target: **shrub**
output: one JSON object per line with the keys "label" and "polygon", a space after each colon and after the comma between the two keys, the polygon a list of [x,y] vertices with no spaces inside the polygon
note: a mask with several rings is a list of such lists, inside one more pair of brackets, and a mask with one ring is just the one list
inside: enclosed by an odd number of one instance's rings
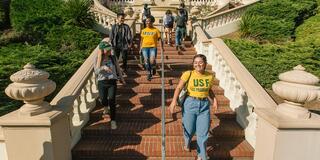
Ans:
{"label": "shrub", "polygon": [[294,0],[285,0],[281,1],[275,0],[267,0],[248,9],[244,15],[241,21],[241,31],[243,36],[253,38],[259,41],[265,41],[281,43],[285,42],[289,40],[293,37],[295,37],[294,32],[295,28],[303,22],[307,18],[315,14],[315,10],[317,6],[316,0],[306,0],[302,1]]}
{"label": "shrub", "polygon": [[294,30],[294,22],[276,19],[272,17],[266,16],[251,16],[245,15],[243,18],[242,22],[240,24],[240,30],[242,34],[242,36],[247,37],[253,38],[259,41],[281,42],[284,42],[290,40],[292,33],[293,28]]}
{"label": "shrub", "polygon": [[99,42],[100,40],[100,35],[94,31],[83,28],[73,26],[65,25],[61,27],[57,27],[53,28],[50,32],[48,32],[45,39],[46,45],[55,50],[63,52],[70,51],[74,50],[75,49],[91,51]]}
{"label": "shrub", "polygon": [[65,4],[62,10],[64,14],[63,15],[65,20],[67,24],[70,24],[82,27],[91,28],[92,28],[95,23],[95,20],[93,14],[90,12],[91,2],[90,0],[66,0]]}
{"label": "shrub", "polygon": [[11,2],[11,19],[12,25],[15,30],[20,31],[27,35],[34,40],[41,38],[49,31],[51,27],[62,24],[61,12],[60,7],[61,9],[64,0],[15,0]]}
{"label": "shrub", "polygon": [[303,44],[307,45],[311,45],[311,46],[320,48],[320,15],[318,15],[313,17],[312,17],[305,21],[305,23],[304,23],[296,29],[296,41]]}
{"label": "shrub", "polygon": [[241,40],[225,40],[226,44],[230,47],[233,52],[250,72],[264,88],[271,88],[271,86],[274,82],[278,81],[278,76],[279,74],[290,70],[297,65],[301,64],[310,72],[320,77],[320,64],[319,57],[320,59],[319,51],[311,47],[298,44],[299,43],[289,43],[285,45],[278,45],[272,44],[258,45],[255,41]]}

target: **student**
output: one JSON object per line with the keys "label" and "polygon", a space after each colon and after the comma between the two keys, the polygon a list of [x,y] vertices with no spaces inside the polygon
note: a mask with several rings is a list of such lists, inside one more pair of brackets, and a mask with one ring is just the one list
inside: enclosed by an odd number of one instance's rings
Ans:
{"label": "student", "polygon": [[126,24],[124,22],[125,13],[120,13],[118,14],[117,15],[117,23],[113,25],[111,31],[110,36],[110,40],[114,54],[117,56],[118,60],[121,54],[121,56],[123,61],[122,68],[125,73],[127,70],[127,60],[128,50],[130,50],[132,46],[133,37],[132,34],[130,27]]}
{"label": "student", "polygon": [[193,66],[194,70],[185,72],[183,73],[176,89],[175,90],[173,99],[169,107],[171,113],[174,113],[175,108],[179,94],[188,81],[187,90],[188,95],[186,98],[182,107],[183,134],[185,143],[183,147],[184,151],[190,151],[190,143],[195,132],[197,136],[197,150],[198,156],[197,160],[207,160],[206,149],[207,145],[206,144],[208,138],[208,134],[210,126],[210,109],[211,103],[215,111],[218,105],[214,94],[211,89],[214,81],[214,76],[210,73],[205,70],[207,64],[207,60],[205,56],[201,54],[196,54],[193,59]]}
{"label": "student", "polygon": [[101,102],[104,107],[104,113],[106,113],[107,107],[110,107],[111,129],[115,129],[117,128],[116,119],[116,99],[117,83],[118,75],[123,84],[125,84],[125,82],[123,78],[118,64],[117,59],[115,56],[111,55],[111,48],[112,48],[110,44],[104,41],[102,41],[99,45],[99,51],[94,61],[94,71],[97,76],[99,97],[100,97]]}
{"label": "student", "polygon": [[183,10],[179,9],[178,12],[178,14],[175,19],[176,30],[175,33],[176,37],[175,35],[176,50],[180,50],[179,51],[182,49],[181,43],[182,45],[182,40],[185,34],[186,30],[186,18],[183,14]]}
{"label": "student", "polygon": [[157,44],[159,39],[160,41],[160,46],[163,51],[163,46],[159,29],[153,27],[152,17],[147,17],[146,22],[146,28],[141,31],[141,45],[140,43],[142,53],[144,58],[145,67],[149,72],[149,73],[146,80],[151,81],[152,75],[155,75],[156,73],[156,64],[157,48]]}
{"label": "student", "polygon": [[163,18],[163,23],[165,30],[165,36],[168,44],[172,43],[171,42],[172,31],[174,23],[174,16],[173,18],[171,10],[167,10]]}

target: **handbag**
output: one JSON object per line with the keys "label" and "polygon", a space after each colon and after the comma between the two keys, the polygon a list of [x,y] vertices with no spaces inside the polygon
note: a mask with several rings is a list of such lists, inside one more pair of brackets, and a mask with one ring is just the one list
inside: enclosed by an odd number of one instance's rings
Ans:
{"label": "handbag", "polygon": [[178,98],[178,106],[182,107],[185,100],[188,94],[186,93],[188,93],[187,89],[190,77],[191,77],[192,71],[190,71],[190,74],[188,79],[184,87],[181,91]]}

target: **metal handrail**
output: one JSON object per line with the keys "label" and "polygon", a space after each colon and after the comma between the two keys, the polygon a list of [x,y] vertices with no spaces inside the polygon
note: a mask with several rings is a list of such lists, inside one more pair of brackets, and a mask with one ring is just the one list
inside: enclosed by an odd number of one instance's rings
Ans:
{"label": "metal handrail", "polygon": [[[166,110],[165,103],[165,90],[164,84],[165,86],[164,73],[164,52],[162,48],[165,47],[162,45],[164,45],[162,40],[163,38],[163,34],[159,34],[161,35],[161,39],[160,43],[162,43],[161,54],[161,80],[162,96],[162,103],[161,101],[162,107],[162,144],[162,160],[164,160],[166,159],[165,150],[165,133],[166,133],[165,126],[165,114]],[[161,30],[161,33],[163,33],[163,25],[160,26]]]}

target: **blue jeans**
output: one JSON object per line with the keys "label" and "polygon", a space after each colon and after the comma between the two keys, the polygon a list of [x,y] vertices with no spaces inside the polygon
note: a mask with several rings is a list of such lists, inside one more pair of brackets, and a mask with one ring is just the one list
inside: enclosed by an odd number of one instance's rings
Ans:
{"label": "blue jeans", "polygon": [[182,39],[185,35],[186,28],[182,27],[177,27],[176,30],[175,42],[177,46],[180,45],[181,45]]}
{"label": "blue jeans", "polygon": [[206,148],[207,144],[206,143],[208,139],[208,134],[210,126],[210,103],[208,99],[203,100],[199,100],[188,96],[185,101],[183,108],[182,114],[183,126],[184,133],[183,133],[186,146],[190,147],[190,143],[193,136],[196,131],[197,139],[197,150],[198,156],[202,158],[202,160],[207,160],[206,152]]}
{"label": "blue jeans", "polygon": [[[151,48],[142,48],[142,52],[144,59],[145,66],[148,71],[151,72],[153,65],[155,68],[155,59],[157,55],[157,48],[155,47]],[[150,62],[150,59],[153,59],[153,62]]]}

